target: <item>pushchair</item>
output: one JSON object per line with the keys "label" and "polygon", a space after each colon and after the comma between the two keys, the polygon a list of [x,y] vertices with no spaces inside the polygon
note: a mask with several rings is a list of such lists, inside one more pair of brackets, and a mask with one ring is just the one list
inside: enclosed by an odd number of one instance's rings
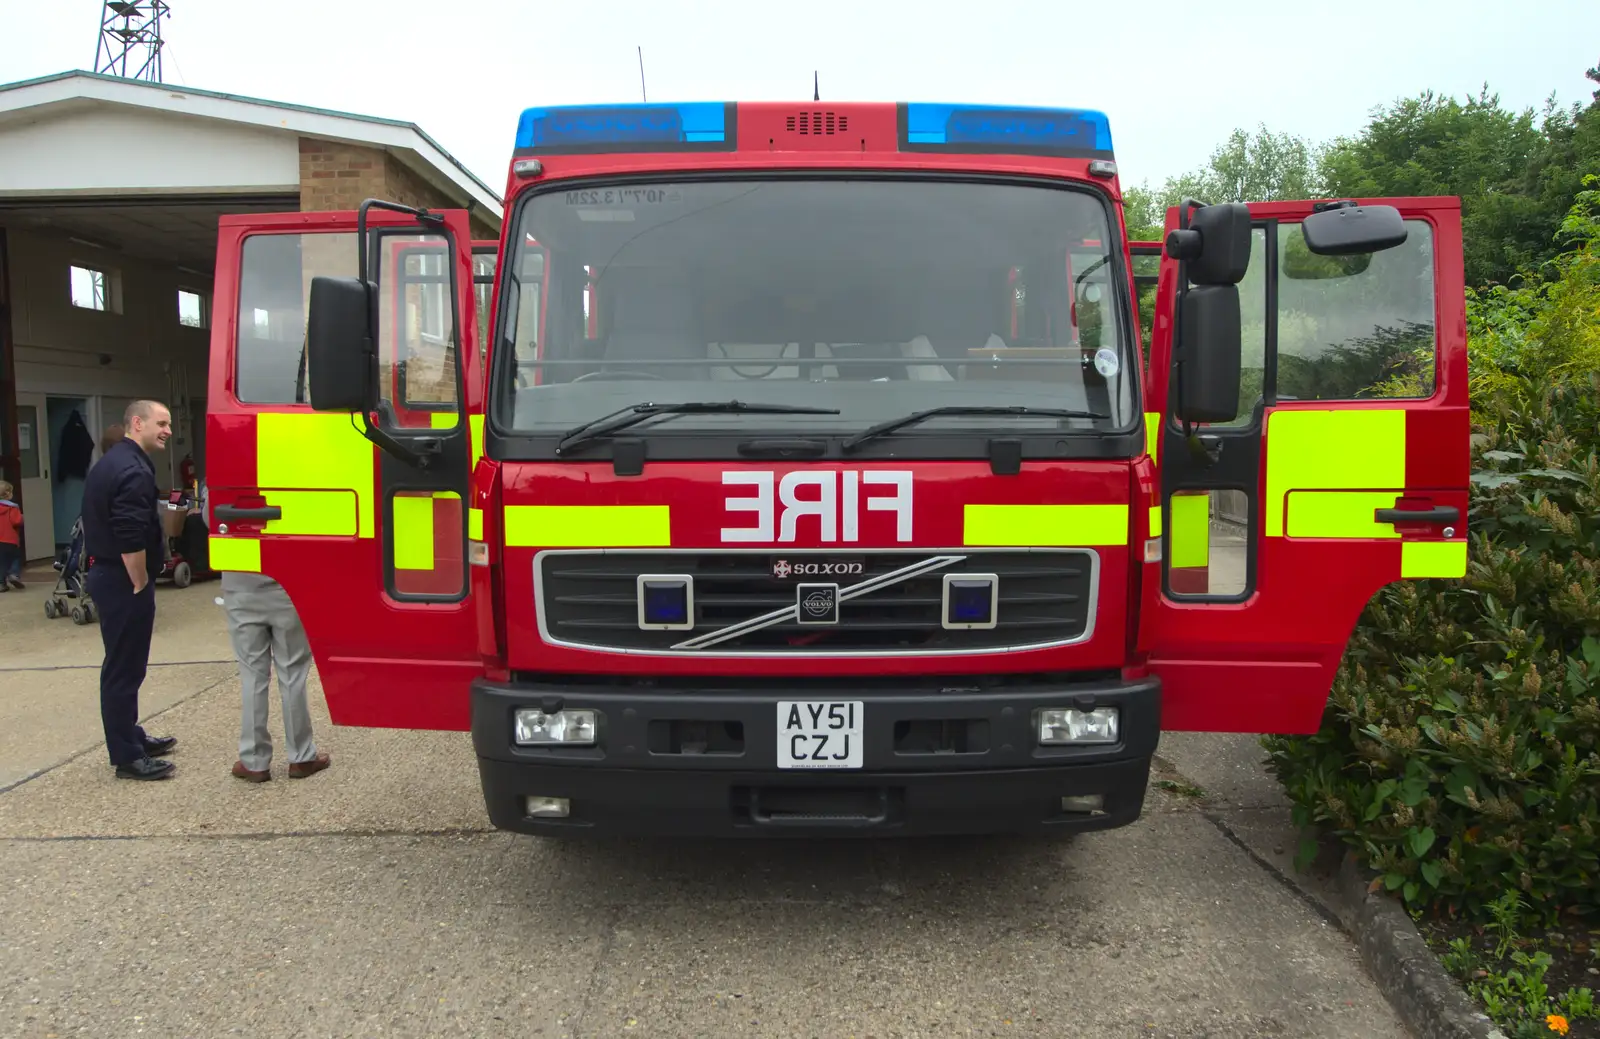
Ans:
{"label": "pushchair", "polygon": [[[52,563],[58,574],[56,586],[44,604],[45,616],[51,619],[70,615],[75,624],[85,625],[98,620],[98,612],[88,592],[86,583],[87,555],[82,520],[80,516],[73,524],[68,549]],[[67,600],[78,600],[69,608]]]}

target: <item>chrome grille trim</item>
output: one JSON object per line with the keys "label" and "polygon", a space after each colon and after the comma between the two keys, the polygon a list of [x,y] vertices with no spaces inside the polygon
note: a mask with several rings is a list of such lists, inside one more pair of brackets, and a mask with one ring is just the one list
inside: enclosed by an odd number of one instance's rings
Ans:
{"label": "chrome grille trim", "polygon": [[[822,549],[791,549],[776,546],[755,548],[642,548],[547,549],[536,552],[532,561],[535,611],[540,639],[547,645],[595,653],[682,659],[865,659],[984,656],[1069,646],[1088,642],[1096,631],[1101,571],[1101,552],[1089,547],[871,548],[844,546]],[[754,622],[793,611],[793,606],[771,611],[719,628],[665,649],[622,646],[560,638],[551,631],[545,601],[544,560],[556,557],[677,556],[691,557],[724,556],[794,557],[855,555],[873,558],[908,557],[907,568],[923,574],[940,571],[933,561],[940,557],[956,557],[953,567],[964,563],[992,568],[985,556],[1014,555],[1077,557],[1088,561],[1087,599],[1083,632],[1071,638],[949,649],[920,648],[910,649],[822,650],[794,649],[725,650],[696,648],[686,645],[736,626],[742,630],[727,637],[732,638],[754,629]],[[885,588],[884,574],[863,581]],[[915,567],[916,562],[929,562],[929,567]]]}

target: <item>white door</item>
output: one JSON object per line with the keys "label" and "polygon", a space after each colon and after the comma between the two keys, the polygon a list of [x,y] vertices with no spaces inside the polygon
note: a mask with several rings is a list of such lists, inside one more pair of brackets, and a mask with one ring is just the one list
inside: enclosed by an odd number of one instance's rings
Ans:
{"label": "white door", "polygon": [[55,555],[55,540],[52,509],[52,462],[49,442],[46,399],[43,395],[18,393],[17,398],[17,433],[21,464],[20,502],[24,515],[24,555],[27,560],[49,559]]}

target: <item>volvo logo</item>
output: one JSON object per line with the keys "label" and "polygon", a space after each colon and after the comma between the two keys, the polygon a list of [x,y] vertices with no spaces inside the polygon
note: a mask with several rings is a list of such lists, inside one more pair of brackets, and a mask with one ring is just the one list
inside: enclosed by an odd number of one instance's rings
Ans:
{"label": "volvo logo", "polygon": [[837,584],[807,584],[803,583],[796,586],[798,623],[808,625],[833,625],[839,622],[839,588]]}
{"label": "volvo logo", "polygon": [[803,560],[791,561],[781,558],[772,562],[772,576],[780,580],[792,577],[859,576],[865,572],[865,562],[860,560]]}

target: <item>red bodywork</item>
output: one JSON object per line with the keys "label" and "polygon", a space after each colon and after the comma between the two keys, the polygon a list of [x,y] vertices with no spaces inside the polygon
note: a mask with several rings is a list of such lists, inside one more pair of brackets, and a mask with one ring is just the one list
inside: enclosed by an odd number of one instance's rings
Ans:
{"label": "red bodywork", "polygon": [[[857,549],[961,546],[964,504],[1071,504],[1128,506],[1127,544],[1100,548],[1099,594],[1092,635],[1078,644],[1034,651],[884,660],[808,657],[804,666],[812,675],[945,674],[1120,669],[1129,680],[1154,673],[1163,680],[1163,728],[1255,732],[1307,732],[1317,728],[1334,671],[1357,616],[1375,591],[1399,574],[1400,541],[1258,538],[1256,587],[1243,603],[1175,602],[1162,593],[1162,565],[1145,557],[1150,508],[1161,506],[1159,471],[1151,443],[1139,457],[1103,462],[1025,462],[1018,476],[999,478],[979,462],[834,464],[650,463],[642,477],[614,477],[611,464],[504,462],[485,456],[477,434],[468,507],[481,511],[486,565],[469,568],[469,596],[449,603],[399,603],[384,594],[383,562],[373,541],[344,537],[263,537],[262,567],[285,585],[302,613],[336,723],[464,730],[469,727],[468,683],[476,677],[504,680],[517,670],[615,676],[690,675],[784,676],[794,674],[795,660],[609,653],[551,645],[542,638],[532,604],[535,547],[506,547],[499,521],[506,508],[527,505],[671,505],[672,547],[719,547],[726,471],[891,468],[913,472],[916,526],[910,544],[895,542],[888,515],[864,514]],[[538,177],[507,179],[507,242],[514,234],[519,196],[566,179],[671,172],[794,170],[945,171],[1076,181],[1108,194],[1120,230],[1123,212],[1118,181],[1089,174],[1089,160],[996,154],[899,152],[894,105],[849,105],[849,137],[798,136],[788,126],[793,104],[739,104],[737,151],[544,156]],[[1435,234],[1439,379],[1432,399],[1408,402],[1406,494],[1466,509],[1467,449],[1465,326],[1460,287],[1460,221],[1456,199],[1407,199],[1392,203],[1433,225]],[[224,218],[220,232],[208,435],[213,502],[257,500],[253,421],[262,407],[241,405],[231,393],[239,240],[247,231],[353,229],[351,213]],[[1149,364],[1140,363],[1142,411],[1166,413],[1176,266],[1163,259]],[[469,240],[459,227],[456,266],[462,285],[460,342],[479,342],[471,295]],[[463,365],[465,409],[475,419],[484,413],[485,379],[480,365]],[[1252,206],[1259,219],[1297,220],[1312,211],[1310,202]],[[1282,402],[1270,410],[1395,407],[1397,402]],[[806,522],[792,548],[818,547],[815,524]],[[1129,245],[1121,252],[1135,301]],[[1267,449],[1262,439],[1262,501],[1265,497]]]}

